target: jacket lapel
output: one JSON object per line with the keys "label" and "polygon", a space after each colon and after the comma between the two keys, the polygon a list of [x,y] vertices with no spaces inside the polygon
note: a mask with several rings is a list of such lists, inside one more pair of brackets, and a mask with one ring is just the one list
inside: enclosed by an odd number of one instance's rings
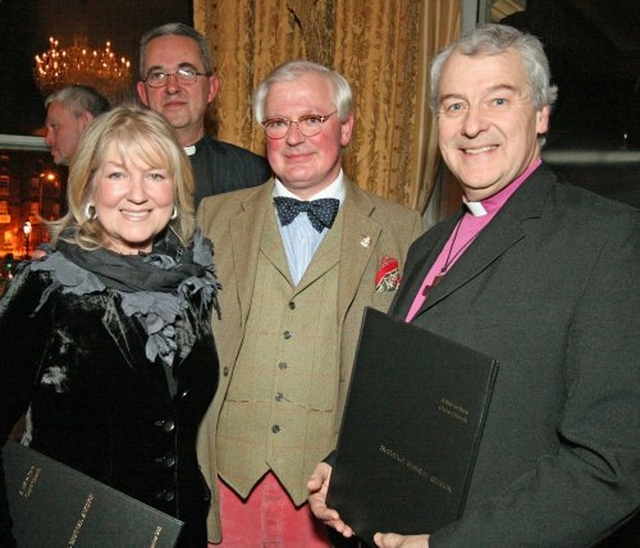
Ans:
{"label": "jacket lapel", "polygon": [[273,184],[264,185],[241,204],[242,211],[230,221],[230,234],[233,257],[233,268],[243,324],[247,319],[254,290],[257,265],[261,244],[263,250],[270,260],[289,277],[286,258],[271,205]]}
{"label": "jacket lapel", "polygon": [[390,309],[395,319],[404,320],[422,284],[427,273],[443,248],[449,235],[462,215],[462,211],[454,216],[436,225],[415,241],[410,250],[403,278],[401,282],[400,290],[396,296]]}
{"label": "jacket lapel", "polygon": [[[302,290],[319,278],[338,263],[340,259],[340,243],[342,231],[342,213],[340,210],[332,227],[326,234],[312,258],[298,285],[297,290]],[[286,275],[290,278],[289,274]]]}
{"label": "jacket lapel", "polygon": [[286,278],[292,283],[287,258],[278,224],[274,207],[271,212],[265,215],[261,232],[255,235],[259,240],[259,246],[261,251],[269,262]]}
{"label": "jacket lapel", "polygon": [[341,261],[339,279],[338,311],[340,322],[346,315],[347,310],[357,293],[362,277],[376,247],[382,231],[382,227],[370,217],[374,210],[374,206],[367,196],[352,182],[345,178],[346,192],[346,198],[341,213],[343,217],[342,233],[339,257]]}
{"label": "jacket lapel", "polygon": [[[501,217],[494,219],[479,235],[466,252],[462,254],[450,271],[444,276],[438,285],[430,290],[429,297],[425,302],[418,313],[435,305],[462,286],[481,272],[493,262],[509,248],[524,236],[520,225],[512,216]],[[476,248],[471,252],[472,247]]]}
{"label": "jacket lapel", "polygon": [[[528,219],[534,219],[540,216],[549,187],[555,180],[555,176],[543,164],[514,194],[450,270],[442,279],[438,285],[430,290],[429,297],[418,312],[418,315],[439,303],[487,268],[511,247],[526,236],[522,224]],[[464,211],[462,209],[457,216],[442,223],[442,229],[434,240],[425,240],[425,246],[431,244],[431,251],[422,247],[427,256],[421,263],[421,267],[415,268],[411,281],[411,291],[403,302],[405,316],[424,278]]]}

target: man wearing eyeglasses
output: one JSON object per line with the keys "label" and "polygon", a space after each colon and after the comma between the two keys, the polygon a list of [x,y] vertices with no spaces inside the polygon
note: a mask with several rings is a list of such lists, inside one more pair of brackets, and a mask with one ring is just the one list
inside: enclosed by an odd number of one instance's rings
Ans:
{"label": "man wearing eyeglasses", "polygon": [[[306,481],[316,463],[334,450],[365,305],[386,311],[397,289],[409,244],[423,231],[422,219],[416,212],[362,190],[344,174],[341,165],[342,150],[350,141],[354,125],[350,85],[335,71],[308,61],[294,61],[278,67],[259,85],[253,100],[254,119],[266,130],[267,156],[275,177],[258,187],[203,199],[197,219],[205,234],[217,243],[216,265],[225,289],[220,293],[222,318],[212,320],[222,366],[219,390],[200,430],[199,460],[214,490],[214,508],[221,505],[222,547],[271,546],[316,548],[329,546],[326,530],[315,521],[308,509]],[[220,542],[220,529],[215,510],[210,518],[210,539]]]}
{"label": "man wearing eyeglasses", "polygon": [[179,140],[189,154],[194,172],[196,205],[206,196],[258,185],[266,181],[271,173],[267,160],[243,148],[214,139],[205,133],[205,116],[207,108],[218,93],[219,83],[205,38],[192,27],[179,23],[169,23],[148,31],[140,41],[140,80],[137,84],[138,95],[144,104],[165,116],[176,131]]}

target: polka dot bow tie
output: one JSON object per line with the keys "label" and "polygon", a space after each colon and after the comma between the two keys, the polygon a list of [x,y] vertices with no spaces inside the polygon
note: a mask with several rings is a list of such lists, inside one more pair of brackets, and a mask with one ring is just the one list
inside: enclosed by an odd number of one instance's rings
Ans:
{"label": "polka dot bow tie", "polygon": [[284,197],[275,197],[274,200],[280,221],[283,226],[290,224],[301,212],[307,212],[308,217],[312,225],[318,232],[322,231],[324,227],[331,228],[339,209],[340,201],[334,198],[326,198],[309,201],[301,201],[296,199]]}

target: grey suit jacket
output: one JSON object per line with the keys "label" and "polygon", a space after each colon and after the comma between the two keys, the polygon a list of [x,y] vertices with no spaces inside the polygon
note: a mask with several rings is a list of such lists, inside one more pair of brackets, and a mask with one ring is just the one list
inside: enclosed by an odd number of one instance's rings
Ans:
{"label": "grey suit jacket", "polygon": [[[214,262],[223,288],[219,295],[222,319],[213,318],[213,328],[219,353],[221,373],[219,387],[213,403],[201,428],[198,450],[203,471],[214,490],[214,503],[209,526],[210,538],[217,538],[219,533],[217,519],[215,440],[217,423],[243,337],[251,302],[255,298],[254,287],[261,235],[266,215],[275,215],[272,197],[274,181],[270,180],[258,187],[203,199],[198,212],[198,223],[205,235],[212,239],[215,249]],[[388,255],[397,259],[401,270],[411,242],[423,232],[423,222],[418,212],[390,202],[361,189],[345,178],[346,196],[339,215],[343,215],[343,233],[340,248],[340,270],[337,300],[341,338],[339,408],[336,432],[339,427],[339,419],[345,400],[364,307],[370,306],[387,311],[395,292],[376,292],[375,277],[380,267],[383,256]],[[324,241],[317,253],[321,252]]]}
{"label": "grey suit jacket", "polygon": [[[498,359],[500,368],[463,518],[432,536],[431,547],[588,546],[604,537],[640,507],[640,227],[638,211],[559,182],[544,163],[516,192],[431,293],[413,322]],[[392,315],[404,318],[421,283],[455,225],[457,217],[435,226],[412,245],[407,262],[406,279],[392,307]]]}

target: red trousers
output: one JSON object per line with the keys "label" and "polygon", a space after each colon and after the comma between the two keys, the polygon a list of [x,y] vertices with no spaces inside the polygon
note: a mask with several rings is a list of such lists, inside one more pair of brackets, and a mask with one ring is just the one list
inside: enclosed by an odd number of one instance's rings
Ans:
{"label": "red trousers", "polygon": [[223,542],[209,547],[214,548],[218,547],[231,548],[269,548],[273,547],[292,548],[328,548],[330,544],[324,526],[312,516],[308,503],[297,509],[277,479],[272,473],[268,473],[255,487],[246,501],[242,499],[222,481],[218,480],[220,496]]}

